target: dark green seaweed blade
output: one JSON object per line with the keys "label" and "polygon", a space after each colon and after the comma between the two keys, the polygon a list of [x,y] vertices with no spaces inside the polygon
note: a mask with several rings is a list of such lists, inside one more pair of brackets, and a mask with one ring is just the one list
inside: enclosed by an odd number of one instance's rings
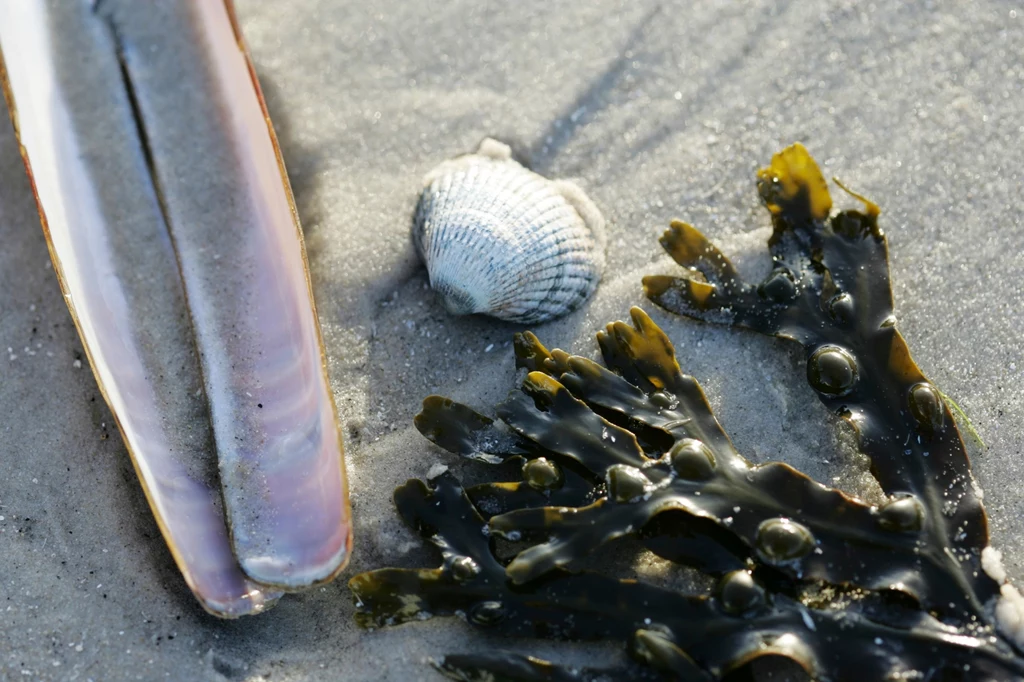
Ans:
{"label": "dark green seaweed blade", "polygon": [[575,507],[585,505],[592,494],[594,488],[589,482],[568,468],[560,467],[563,480],[548,490],[536,487],[526,480],[519,482],[497,482],[480,484],[467,488],[467,495],[480,512],[488,517],[516,510],[550,506],[565,507]]}
{"label": "dark green seaweed blade", "polygon": [[410,480],[395,491],[396,508],[407,525],[441,549],[445,565],[433,570],[383,569],[357,575],[348,582],[361,609],[357,617],[361,624],[383,626],[438,615],[451,615],[456,611],[471,612],[475,604],[487,602],[497,583],[505,582],[504,567],[492,554],[489,539],[484,530],[485,522],[466,497],[460,484],[451,474],[445,473],[432,480],[432,489],[419,480]]}
{"label": "dark green seaweed blade", "polygon": [[[525,656],[509,652],[498,651],[485,653],[448,655],[434,666],[437,670],[450,679],[462,682],[614,682],[624,680],[632,680],[636,682],[656,682],[664,678],[650,670],[639,666],[623,667],[604,670],[562,666],[530,656]],[[693,677],[698,680],[708,678]]]}
{"label": "dark green seaweed blade", "polygon": [[640,446],[632,433],[605,420],[576,398],[558,381],[540,372],[531,372],[524,381],[521,393],[516,393],[498,407],[498,416],[518,433],[546,450],[574,460],[599,476],[615,464],[642,466],[646,459]]}
{"label": "dark green seaweed blade", "polygon": [[432,395],[424,399],[422,410],[414,418],[415,426],[427,439],[448,451],[466,458],[482,461],[491,464],[498,464],[511,457],[528,453],[515,435],[503,430],[491,419],[462,404],[440,396]]}
{"label": "dark green seaweed blade", "polygon": [[861,450],[872,459],[872,471],[886,492],[897,497],[913,496],[924,510],[923,532],[928,539],[923,545],[931,563],[943,563],[960,584],[968,607],[948,606],[943,610],[965,622],[982,612],[984,603],[998,594],[998,585],[980,568],[980,552],[988,543],[987,523],[960,435],[945,402],[912,360],[905,341],[895,328],[885,239],[877,223],[878,207],[864,199],[865,211],[843,211],[830,220],[831,198],[817,165],[802,146],[794,145],[774,157],[771,166],[759,172],[759,192],[772,217],[774,231],[769,245],[776,268],[757,288],[733,284],[728,291],[741,293],[718,302],[729,309],[728,320],[708,309],[677,301],[663,280],[644,280],[648,297],[669,310],[707,321],[735,324],[800,342],[806,351],[808,380],[824,404],[855,427]]}
{"label": "dark green seaweed blade", "polygon": [[[613,538],[642,533],[646,543],[660,554],[716,572],[735,568],[739,557],[755,558],[796,579],[820,580],[872,589],[899,590],[929,608],[962,615],[978,608],[956,574],[949,575],[946,555],[922,546],[924,511],[916,498],[901,497],[878,510],[817,483],[785,464],[773,463],[754,468],[737,453],[715,419],[697,381],[681,374],[670,343],[662,331],[640,309],[633,309],[634,328],[619,322],[611,325],[603,343],[611,363],[648,389],[648,393],[591,361],[556,350],[544,352],[542,366],[560,379],[573,395],[604,411],[628,416],[628,421],[664,431],[668,443],[656,461],[604,456],[603,451],[622,437],[622,430],[609,431],[605,423],[562,394],[560,383],[535,378],[525,389],[536,395],[542,386],[555,394],[533,401],[521,398],[507,414],[524,434],[555,455],[570,456],[603,480],[612,472],[631,474],[636,490],[617,499],[609,478],[598,502],[583,507],[559,501],[546,505],[525,501],[491,519],[491,529],[509,538],[546,540],[521,552],[506,569],[515,582],[527,582],[554,568],[573,564]],[[711,539],[728,548],[706,560],[700,551]],[[686,439],[709,435],[713,440],[703,448]],[[668,513],[680,530],[653,519]],[[601,440],[586,437],[600,430]],[[621,470],[621,464],[631,464],[635,469]],[[796,514],[800,523],[787,521]],[[560,397],[564,407],[554,408]]]}

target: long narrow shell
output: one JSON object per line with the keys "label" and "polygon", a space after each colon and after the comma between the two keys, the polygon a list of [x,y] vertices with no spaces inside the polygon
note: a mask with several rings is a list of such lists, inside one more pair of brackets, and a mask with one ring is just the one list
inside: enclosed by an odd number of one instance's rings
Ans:
{"label": "long narrow shell", "polygon": [[[6,90],[62,286],[101,387],[119,423],[156,516],[182,572],[205,607],[223,616],[259,610],[239,606],[246,599],[259,604],[262,592],[244,579],[238,567],[261,584],[292,590],[331,578],[342,569],[351,547],[351,529],[341,447],[294,206],[265,108],[229,5],[219,0],[141,3],[122,0],[88,3],[0,2],[0,46],[7,61]],[[207,399],[206,443],[182,440],[198,421],[173,410],[184,386]],[[209,474],[211,421],[234,557]],[[166,366],[189,377],[169,386],[153,378]],[[199,351],[199,368],[181,370],[177,361],[193,347]],[[178,257],[168,247],[168,229]]]}
{"label": "long narrow shell", "polygon": [[113,17],[118,27],[122,58],[142,120],[168,225],[176,247],[200,357],[218,455],[223,492],[235,553],[244,571],[259,583],[292,590],[334,578],[347,561],[351,543],[351,526],[340,439],[308,277],[301,234],[283,166],[256,81],[230,11],[223,2],[206,0],[149,3],[121,0]]}
{"label": "long narrow shell", "polygon": [[[0,36],[5,92],[35,191],[55,270],[102,393],[113,412],[159,526],[188,585],[205,608],[218,615],[230,617],[260,612],[273,596],[245,578],[231,550],[217,482],[216,464],[198,364],[192,353],[185,300],[174,256],[132,118],[131,106],[118,77],[119,68],[107,26],[92,21],[84,3],[49,4],[40,0],[0,1]],[[122,178],[122,182],[105,182],[103,178]]]}
{"label": "long narrow shell", "polygon": [[413,241],[429,272],[430,284],[451,314],[482,313],[518,323],[538,323],[564,315],[579,306],[596,290],[604,264],[604,220],[596,207],[578,186],[566,181],[551,181],[525,168],[511,158],[510,148],[487,138],[477,152],[444,162],[427,176],[413,222]]}

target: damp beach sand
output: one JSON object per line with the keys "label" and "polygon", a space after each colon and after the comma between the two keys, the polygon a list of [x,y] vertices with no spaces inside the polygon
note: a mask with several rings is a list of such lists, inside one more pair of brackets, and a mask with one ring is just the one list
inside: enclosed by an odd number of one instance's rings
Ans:
{"label": "damp beach sand", "polygon": [[[346,577],[381,566],[434,566],[435,560],[393,512],[394,486],[444,465],[470,481],[481,472],[426,442],[411,424],[424,396],[437,392],[481,409],[499,401],[516,385],[510,336],[522,327],[479,317],[451,317],[434,297],[408,234],[423,174],[489,136],[509,142],[517,156],[541,174],[577,181],[608,219],[607,268],[598,292],[576,312],[539,328],[546,344],[595,358],[594,330],[642,305],[673,340],[683,368],[701,381],[716,414],[740,451],[754,461],[781,459],[850,493],[877,494],[848,437],[807,387],[801,360],[779,341],[670,316],[642,297],[641,276],[675,269],[656,241],[674,217],[690,222],[726,251],[749,280],[766,274],[769,221],[753,188],[753,172],[790,141],[802,140],[824,169],[879,203],[890,246],[896,315],[919,365],[968,415],[987,446],[967,442],[990,517],[992,540],[1011,579],[1024,582],[1024,503],[1017,485],[1024,472],[1024,256],[1019,201],[1024,185],[1022,146],[1024,7],[978,2],[953,6],[829,3],[516,3],[515,8],[464,1],[435,4],[239,0],[237,10],[279,135],[304,227],[314,290],[345,442],[355,528],[355,551],[344,577],[311,592],[288,597],[261,616],[224,622],[207,615],[187,591],[154,522],[116,428],[92,377],[51,268],[36,209],[6,114],[0,115],[0,626],[0,679],[435,680],[427,658],[491,647],[513,648],[563,662],[599,665],[618,659],[622,647],[489,639],[453,618],[370,632],[357,628]],[[651,561],[627,568],[640,576],[661,576],[665,564]],[[686,574],[663,577],[684,585]]]}

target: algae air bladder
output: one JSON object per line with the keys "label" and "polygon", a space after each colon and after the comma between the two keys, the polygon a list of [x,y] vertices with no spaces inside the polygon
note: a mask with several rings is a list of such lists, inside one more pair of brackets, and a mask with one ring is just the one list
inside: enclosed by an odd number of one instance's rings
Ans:
{"label": "algae air bladder", "polygon": [[281,594],[333,579],[345,565],[351,548],[351,526],[341,442],[309,280],[301,232],[277,143],[231,5],[220,0],[66,2],[22,0],[0,3],[0,45],[3,88],[37,201],[55,271],[102,393],[113,412],[156,520],[189,587],[207,610],[224,618],[259,612]]}

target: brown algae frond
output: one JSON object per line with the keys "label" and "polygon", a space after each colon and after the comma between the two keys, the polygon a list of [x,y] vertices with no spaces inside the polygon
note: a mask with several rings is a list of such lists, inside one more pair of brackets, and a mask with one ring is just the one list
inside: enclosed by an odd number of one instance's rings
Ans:
{"label": "brown algae frond", "polygon": [[[832,203],[824,178],[805,148],[794,144],[758,174],[758,189],[773,218],[773,272],[760,284],[745,283],[725,256],[695,228],[677,221],[660,241],[687,276],[645,278],[646,294],[664,308],[699,319],[734,324],[797,341],[805,347],[808,382],[826,405],[851,423],[889,501],[877,508],[820,484],[783,462],[752,465],[736,450],[714,416],[696,379],[681,372],[670,339],[640,308],[631,310],[632,324],[614,322],[597,336],[605,365],[545,347],[530,332],[516,336],[516,363],[529,371],[519,390],[496,409],[503,426],[465,406],[432,395],[415,421],[419,431],[452,453],[490,464],[521,462],[522,480],[487,483],[465,489],[448,473],[426,482],[410,481],[395,492],[402,519],[441,550],[442,565],[434,570],[382,569],[352,579],[364,626],[390,625],[434,615],[460,614],[473,625],[501,635],[624,640],[633,659],[616,671],[562,668],[529,657],[500,652],[448,657],[436,667],[454,679],[563,680],[634,679],[712,680],[730,678],[760,658],[786,660],[817,680],[1004,680],[1024,677],[1024,660],[998,630],[1000,586],[982,564],[988,524],[956,424],[938,390],[920,373],[894,324],[885,239],[877,224],[878,206],[830,215]],[[709,594],[690,594],[649,583],[569,570],[576,561],[599,554],[610,539],[633,535],[658,556],[720,577]],[[497,552],[497,537],[528,544],[509,559]]]}

